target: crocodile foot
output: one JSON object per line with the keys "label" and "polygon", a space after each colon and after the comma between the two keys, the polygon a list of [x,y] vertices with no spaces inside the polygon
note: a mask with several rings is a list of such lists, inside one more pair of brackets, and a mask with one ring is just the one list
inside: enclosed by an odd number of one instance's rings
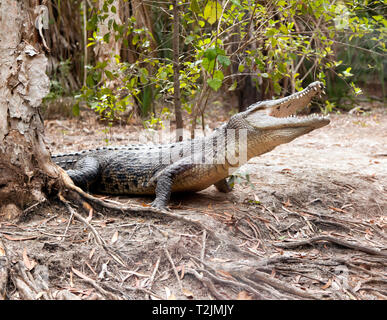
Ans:
{"label": "crocodile foot", "polygon": [[170,210],[163,201],[160,200],[156,198],[151,204],[151,207],[157,209],[161,211],[170,211]]}

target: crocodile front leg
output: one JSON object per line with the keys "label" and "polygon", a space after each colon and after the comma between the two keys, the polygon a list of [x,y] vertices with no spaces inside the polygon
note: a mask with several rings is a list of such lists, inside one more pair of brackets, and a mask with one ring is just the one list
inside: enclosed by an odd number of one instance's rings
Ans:
{"label": "crocodile front leg", "polygon": [[228,178],[225,178],[215,183],[214,185],[218,191],[224,193],[228,193],[232,191],[233,189],[233,188],[229,183],[227,179]]}
{"label": "crocodile front leg", "polygon": [[155,192],[156,196],[155,200],[151,204],[152,207],[162,210],[167,210],[167,205],[170,199],[173,184],[176,179],[180,173],[185,172],[190,169],[195,165],[187,161],[183,160],[173,164],[164,169],[159,173],[155,179],[157,180],[156,188]]}

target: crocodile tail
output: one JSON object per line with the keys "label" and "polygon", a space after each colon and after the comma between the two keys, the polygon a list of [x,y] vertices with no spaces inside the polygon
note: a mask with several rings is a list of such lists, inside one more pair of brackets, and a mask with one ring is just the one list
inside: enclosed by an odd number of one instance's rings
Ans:
{"label": "crocodile tail", "polygon": [[81,158],[82,154],[81,152],[75,152],[77,153],[60,154],[52,155],[51,157],[52,161],[63,169],[66,170],[73,168],[73,167],[77,161]]}

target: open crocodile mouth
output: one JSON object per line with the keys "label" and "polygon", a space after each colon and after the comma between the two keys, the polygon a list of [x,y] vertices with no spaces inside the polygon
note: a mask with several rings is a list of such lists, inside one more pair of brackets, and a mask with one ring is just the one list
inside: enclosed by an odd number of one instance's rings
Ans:
{"label": "open crocodile mouth", "polygon": [[314,114],[304,116],[300,116],[292,115],[285,117],[275,117],[260,113],[248,115],[246,120],[254,127],[259,130],[266,131],[285,130],[291,130],[291,131],[299,129],[300,131],[304,131],[313,130],[324,126],[330,123],[330,119],[329,116],[325,116]]}
{"label": "open crocodile mouth", "polygon": [[311,126],[315,128],[324,126],[330,122],[330,118],[329,115],[324,116],[317,114],[312,114],[310,115],[291,115],[287,117],[280,119],[286,121],[284,122],[286,123],[281,126],[292,127],[299,127],[297,128],[304,127],[311,127]]}
{"label": "open crocodile mouth", "polygon": [[273,104],[268,106],[267,114],[274,117],[285,117],[296,114],[302,110],[309,108],[310,103],[315,96],[321,98],[323,93],[325,94],[324,86],[322,82],[316,81],[307,86],[304,90],[293,94],[287,97],[281,99],[275,100]]}
{"label": "open crocodile mouth", "polygon": [[285,118],[289,116],[294,115],[298,112],[308,107],[312,99],[317,96],[321,98],[322,94],[325,94],[324,85],[321,81],[315,81],[307,86],[304,90],[292,94],[286,97],[273,100],[266,101],[262,101],[254,104],[249,107],[246,112],[251,113],[257,111],[264,111],[268,115],[274,117],[281,118]]}
{"label": "open crocodile mouth", "polygon": [[324,95],[325,93],[325,88],[323,83],[319,81],[315,81],[307,86],[304,90],[295,93],[291,95],[278,100],[279,104],[283,104],[297,100],[299,100],[305,96],[309,96],[313,97],[317,95],[321,98],[323,93]]}

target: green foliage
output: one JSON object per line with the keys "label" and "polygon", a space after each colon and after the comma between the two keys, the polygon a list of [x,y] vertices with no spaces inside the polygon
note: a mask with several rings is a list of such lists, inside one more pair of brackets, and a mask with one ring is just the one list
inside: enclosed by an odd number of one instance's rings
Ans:
{"label": "green foliage", "polygon": [[144,127],[147,129],[156,130],[163,129],[165,128],[164,123],[165,120],[169,120],[171,115],[170,110],[167,108],[163,108],[159,117],[155,116],[152,112],[150,118],[144,121]]}
{"label": "green foliage", "polygon": [[[318,1],[278,0],[267,2],[236,0],[222,2],[214,0],[180,0],[181,31],[180,44],[180,85],[182,106],[189,113],[202,90],[208,86],[213,92],[237,90],[240,79],[247,75],[254,78],[258,90],[266,97],[280,96],[293,90],[300,90],[312,81],[319,80],[327,84],[329,99],[322,108],[325,113],[341,107],[338,97],[361,94],[358,82],[366,81],[371,73],[378,76],[381,82],[385,81],[387,26],[385,1],[367,0]],[[89,67],[86,85],[78,96],[103,117],[113,119],[117,112],[128,107],[131,97],[136,100],[143,116],[150,116],[148,126],[152,127],[159,124],[152,112],[154,101],[170,101],[174,93],[172,51],[172,5],[162,3],[158,6],[151,5],[153,31],[138,23],[133,16],[119,24],[109,18],[108,13],[117,11],[110,0],[106,0],[101,10],[92,9],[86,26],[90,33],[88,46],[120,38],[123,42],[123,47],[135,53],[135,61],[123,62],[121,57],[115,57],[117,70],[107,70],[108,61],[96,63]],[[120,80],[120,88],[112,91],[103,83],[103,79]],[[98,31],[98,25],[102,22],[108,25],[110,31],[102,36]],[[121,99],[118,94],[123,90],[127,92],[126,98]],[[223,86],[229,80],[228,87]]]}

